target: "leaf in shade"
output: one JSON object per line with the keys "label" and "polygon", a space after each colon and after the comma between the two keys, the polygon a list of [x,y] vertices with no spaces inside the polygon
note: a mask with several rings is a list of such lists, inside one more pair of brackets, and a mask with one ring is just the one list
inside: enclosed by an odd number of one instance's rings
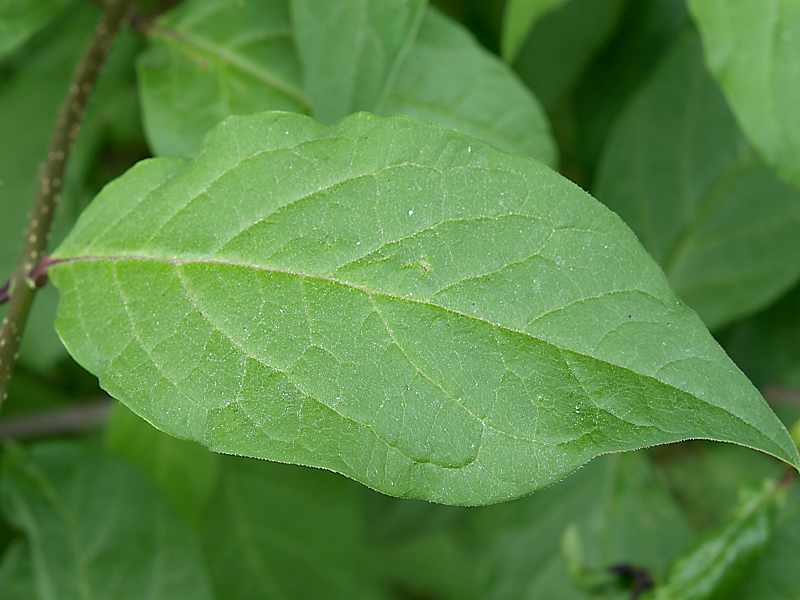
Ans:
{"label": "leaf in shade", "polygon": [[59,598],[65,600],[92,598],[141,599],[144,590],[148,598],[170,600],[177,598],[211,599],[203,566],[191,532],[144,478],[122,462],[103,455],[99,448],[88,445],[49,443],[37,446],[28,451],[13,449],[5,453],[2,480],[2,502],[7,518],[26,535],[31,558],[30,567],[26,567],[27,555],[23,546],[16,557],[19,575],[32,572],[34,585],[18,580],[23,589],[35,586],[37,599]]}
{"label": "leaf in shade", "polygon": [[253,0],[232,3],[221,0],[189,0],[165,16],[150,31],[151,47],[140,62],[141,92],[146,129],[156,155],[193,155],[198,151],[204,135],[224,117],[270,110],[309,112],[324,121],[332,122],[357,109],[383,114],[405,114],[428,120],[481,138],[505,150],[528,154],[553,165],[556,152],[545,117],[538,103],[505,64],[481,48],[466,30],[418,0],[339,0],[324,2],[277,0],[266,5]]}
{"label": "leaf in shade", "polygon": [[517,53],[513,65],[515,71],[542,103],[549,113],[553,114],[559,107],[559,102],[565,99],[579,81],[583,73],[596,53],[607,43],[617,27],[625,5],[624,0],[609,0],[598,2],[591,0],[570,0],[557,9],[549,12],[537,21]]}
{"label": "leaf in shade", "polygon": [[650,0],[646,2],[630,2],[626,3],[619,25],[612,40],[600,51],[579,81],[574,94],[578,127],[577,152],[582,163],[590,173],[594,173],[609,133],[617,118],[642,84],[651,76],[659,61],[675,40],[685,30],[689,18],[685,0]]}
{"label": "leaf in shade", "polygon": [[[386,560],[382,561],[392,580],[424,597],[434,597],[449,600],[531,600],[545,598],[564,600],[583,600],[597,596],[587,591],[570,575],[568,562],[560,550],[561,542],[571,534],[578,534],[583,544],[585,565],[600,573],[610,574],[609,567],[618,564],[631,564],[646,569],[656,578],[663,578],[670,561],[688,546],[691,536],[686,520],[648,460],[640,454],[599,458],[569,479],[526,498],[495,506],[475,509],[460,509],[461,514],[448,528],[420,531],[415,539],[384,544]],[[603,598],[628,598],[629,594],[612,580]],[[427,504],[430,513],[449,513],[458,509]],[[410,503],[386,498],[385,505]]]}
{"label": "leaf in shade", "polygon": [[769,163],[774,166],[789,181],[800,187],[800,113],[797,109],[800,103],[800,4],[796,0],[689,0],[689,7],[702,35],[706,61],[719,82],[744,131]]}
{"label": "leaf in shade", "polygon": [[30,37],[43,28],[69,5],[69,0],[4,0],[0,5],[0,59],[24,44]]}
{"label": "leaf in shade", "polygon": [[33,600],[37,597],[31,557],[29,548],[22,542],[14,542],[5,550],[0,563],[0,588],[3,594],[3,600]]}
{"label": "leaf in shade", "polygon": [[256,598],[278,598],[375,599],[385,597],[379,586],[375,557],[368,549],[358,486],[329,473],[260,461],[225,457],[220,462],[220,480],[201,525],[209,567],[218,597],[234,600]]}
{"label": "leaf in shade", "polygon": [[776,386],[798,390],[787,395],[795,397],[794,403],[800,403],[800,286],[795,286],[774,305],[725,331],[722,338],[724,345],[741,369],[760,387],[767,388]]}
{"label": "leaf in shade", "polygon": [[759,449],[797,465],[797,451],[784,427],[691,311],[675,298],[662,274],[618,217],[538,161],[503,153],[458,133],[406,119],[356,115],[331,128],[287,112],[228,119],[211,134],[196,160],[165,159],[143,162],[103,191],[56,253],[50,273],[62,296],[57,329],[72,355],[99,378],[104,388],[163,431],[200,442],[217,451],[322,467],[343,473],[385,493],[457,504],[481,504],[519,496],[559,479],[597,455],[697,437],[734,442]]}
{"label": "leaf in shade", "polygon": [[623,217],[636,232],[655,259],[660,262],[677,294],[698,312],[710,328],[715,328],[763,307],[791,287],[800,277],[800,246],[797,242],[797,230],[800,225],[800,191],[782,181],[758,159],[741,133],[716,84],[703,65],[699,39],[689,31],[678,40],[648,82],[617,121],[599,171],[596,196]]}
{"label": "leaf in shade", "polygon": [[[692,549],[692,562],[680,568],[685,576],[687,566],[701,566],[703,571],[712,572],[719,569],[725,555],[733,560],[742,554],[740,550],[751,546],[750,538],[763,541],[762,525],[768,525],[769,536],[756,555],[740,569],[740,578],[733,577],[737,592],[731,596],[739,600],[791,600],[797,597],[796,574],[800,564],[800,484],[796,481],[788,483],[784,499],[768,499],[766,506],[755,513],[756,518],[750,520],[750,526],[742,528],[734,516],[742,503],[740,490],[757,490],[763,486],[765,480],[778,480],[785,475],[779,463],[765,456],[727,445],[697,443],[692,445],[690,453],[665,465],[664,473],[674,496],[680,499],[681,505],[697,530],[706,532],[705,546]],[[789,423],[797,417],[798,406],[794,406],[793,414],[786,415]],[[702,556],[716,556],[714,560],[697,562]],[[714,555],[709,550],[715,548],[725,550]],[[739,534],[731,536],[737,526]],[[732,566],[738,561],[729,560]]]}
{"label": "leaf in shade", "polygon": [[552,11],[569,0],[508,0],[505,10],[501,45],[503,57],[509,62],[513,61],[533,25],[548,12]]}
{"label": "leaf in shade", "polygon": [[195,443],[163,434],[120,404],[115,404],[105,433],[107,448],[147,472],[173,504],[178,512],[194,522],[200,517],[217,483],[220,457]]}
{"label": "leaf in shade", "polygon": [[767,482],[759,490],[746,490],[729,521],[713,532],[673,564],[665,583],[653,592],[654,600],[703,600],[715,598],[728,598],[736,589],[738,594],[742,582],[746,581],[748,572],[763,554],[773,535],[776,515],[783,492],[776,482]]}

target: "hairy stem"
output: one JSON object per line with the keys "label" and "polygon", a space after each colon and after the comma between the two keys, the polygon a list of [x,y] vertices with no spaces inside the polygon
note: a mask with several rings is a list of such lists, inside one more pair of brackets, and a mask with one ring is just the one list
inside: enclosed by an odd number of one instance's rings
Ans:
{"label": "hairy stem", "polygon": [[37,283],[30,275],[44,257],[58,199],[62,190],[65,171],[71,148],[77,136],[87,103],[114,39],[128,12],[130,0],[109,0],[105,11],[97,26],[91,43],[78,65],[71,85],[60,111],[46,159],[41,170],[38,191],[25,236],[23,251],[14,274],[10,278],[7,292],[9,300],[8,311],[0,330],[0,406],[7,396],[8,382],[14,370],[25,325],[29,314]]}

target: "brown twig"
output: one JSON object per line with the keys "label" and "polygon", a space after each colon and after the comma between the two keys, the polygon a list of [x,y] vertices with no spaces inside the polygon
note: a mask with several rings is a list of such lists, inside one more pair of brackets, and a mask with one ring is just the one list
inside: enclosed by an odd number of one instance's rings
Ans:
{"label": "brown twig", "polygon": [[87,103],[114,39],[128,13],[130,0],[110,0],[102,17],[96,28],[92,41],[77,67],[71,86],[62,106],[44,164],[41,170],[36,201],[27,228],[23,251],[14,274],[10,278],[7,293],[9,297],[9,308],[0,330],[0,405],[5,400],[9,381],[17,359],[22,335],[32,304],[36,282],[31,275],[44,256],[59,196],[62,190],[65,171],[71,148],[77,136]]}
{"label": "brown twig", "polygon": [[104,425],[108,418],[112,403],[108,398],[99,401],[77,405],[62,409],[0,420],[0,441],[15,440],[20,440],[69,434],[81,434]]}
{"label": "brown twig", "polygon": [[773,385],[770,385],[763,388],[763,394],[767,401],[773,404],[780,405],[780,404],[789,405],[800,406],[800,389]]}

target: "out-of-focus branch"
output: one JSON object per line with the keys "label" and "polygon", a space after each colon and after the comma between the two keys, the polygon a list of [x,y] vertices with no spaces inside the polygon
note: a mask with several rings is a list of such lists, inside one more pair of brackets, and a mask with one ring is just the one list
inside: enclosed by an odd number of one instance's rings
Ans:
{"label": "out-of-focus branch", "polygon": [[41,268],[58,200],[62,190],[64,176],[71,149],[78,134],[88,100],[117,33],[122,25],[129,10],[131,0],[110,0],[102,17],[96,28],[92,41],[77,67],[71,86],[62,106],[45,161],[40,174],[38,193],[26,232],[23,251],[6,290],[2,291],[9,299],[8,312],[0,329],[0,404],[5,400],[9,381],[17,359],[22,336],[32,303],[36,287],[42,283],[41,279],[46,271]]}
{"label": "out-of-focus branch", "polygon": [[0,419],[0,441],[29,439],[34,438],[58,436],[68,434],[80,434],[101,427],[107,421],[112,402],[108,398],[94,402],[80,404],[57,410],[43,412],[5,419]]}
{"label": "out-of-focus branch", "polygon": [[800,389],[780,386],[766,386],[763,390],[763,394],[767,401],[776,404],[787,404],[800,406]]}

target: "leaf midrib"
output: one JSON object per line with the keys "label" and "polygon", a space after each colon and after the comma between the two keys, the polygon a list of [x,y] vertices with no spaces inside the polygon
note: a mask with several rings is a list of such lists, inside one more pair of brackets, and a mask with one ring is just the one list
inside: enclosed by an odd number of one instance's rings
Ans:
{"label": "leaf midrib", "polygon": [[[319,282],[336,285],[362,293],[372,298],[381,297],[391,300],[413,304],[441,311],[454,316],[471,320],[504,332],[519,335],[562,352],[569,352],[575,355],[602,363],[608,366],[657,383],[680,393],[685,394],[705,404],[721,410],[753,430],[761,437],[768,440],[787,457],[791,454],[776,440],[762,432],[760,428],[724,407],[710,402],[694,394],[671,383],[655,377],[569,347],[562,347],[550,340],[537,337],[529,332],[499,323],[494,323],[479,316],[463,312],[453,308],[410,297],[399,295],[328,276],[297,271],[278,267],[224,259],[170,257],[146,255],[97,255],[77,256],[55,259],[50,268],[56,269],[60,266],[85,262],[136,262],[160,264],[176,267],[204,265],[214,267],[228,267],[251,270],[274,274],[280,274],[308,281]],[[782,460],[782,456],[774,455]]]}

